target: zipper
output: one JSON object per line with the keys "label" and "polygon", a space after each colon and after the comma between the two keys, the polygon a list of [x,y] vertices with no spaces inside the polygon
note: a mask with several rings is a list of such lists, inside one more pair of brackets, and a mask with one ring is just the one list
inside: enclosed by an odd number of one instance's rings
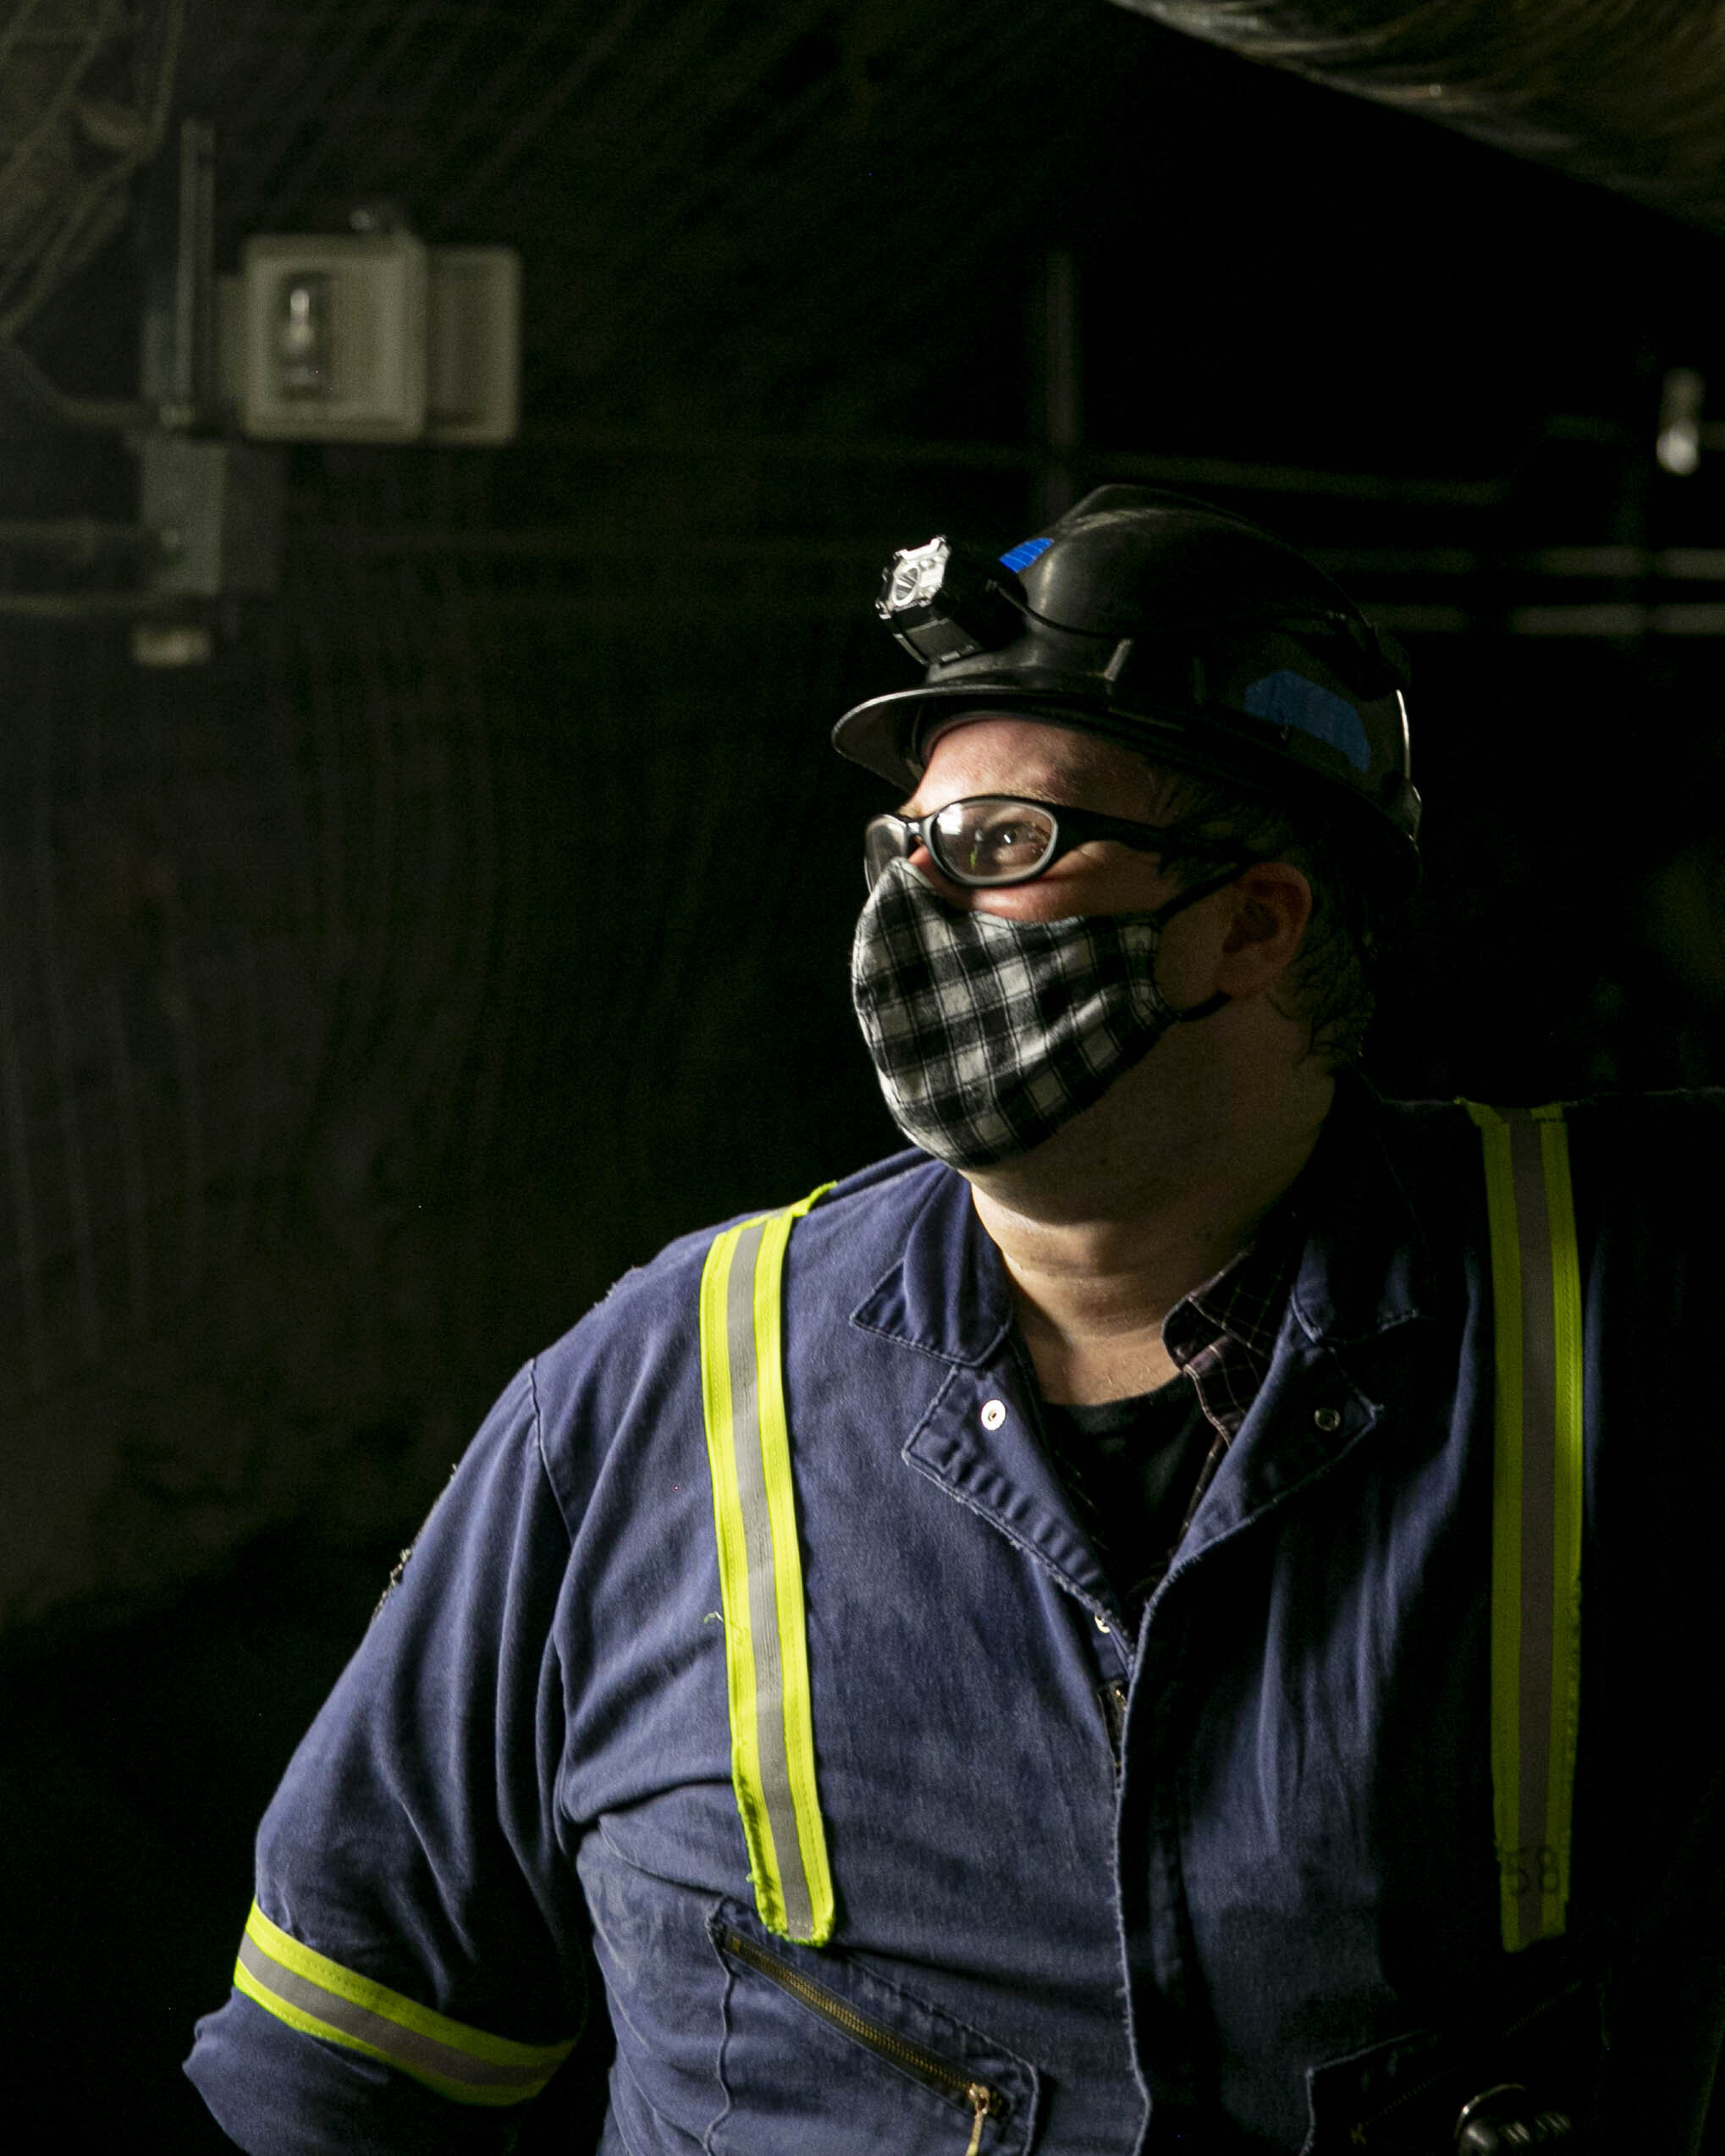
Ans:
{"label": "zipper", "polygon": [[727,1927],[717,1933],[720,1946],[852,2037],[951,2101],[970,2109],[973,2117],[971,2138],[963,2156],[978,2156],[984,2123],[990,2116],[1003,2120],[1010,2108],[1005,2097],[979,2081],[969,2079],[959,2070],[859,2013],[845,2000]]}

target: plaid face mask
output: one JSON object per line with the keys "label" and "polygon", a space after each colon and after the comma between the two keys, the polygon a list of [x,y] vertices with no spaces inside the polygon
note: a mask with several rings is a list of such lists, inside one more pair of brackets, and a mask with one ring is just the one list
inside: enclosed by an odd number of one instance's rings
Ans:
{"label": "plaid face mask", "polygon": [[1169,1006],[1155,984],[1155,966],[1163,927],[1174,914],[1234,879],[1237,867],[1186,892],[1158,910],[1028,924],[948,905],[906,860],[891,861],[877,880],[857,924],[851,960],[852,998],[891,1117],[912,1142],[957,1169],[980,1168],[1027,1152],[1099,1099],[1122,1072],[1143,1058],[1175,1023],[1208,1016],[1230,1000],[1221,993],[1183,1012]]}

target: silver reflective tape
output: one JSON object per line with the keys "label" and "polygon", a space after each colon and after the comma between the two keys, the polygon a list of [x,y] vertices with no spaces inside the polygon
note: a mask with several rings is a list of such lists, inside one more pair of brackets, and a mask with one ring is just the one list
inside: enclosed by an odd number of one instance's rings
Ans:
{"label": "silver reflective tape", "polygon": [[757,1263],[767,1223],[763,1219],[742,1230],[734,1250],[727,1286],[726,1327],[732,1403],[733,1447],[747,1563],[748,1605],[755,1664],[757,1741],[761,1785],[776,1854],[787,1929],[791,1938],[810,1938],[814,1928],[811,1897],[803,1871],[791,1790],[784,1723],[783,1678],[773,1547],[762,1450],[754,1326],[754,1289]]}
{"label": "silver reflective tape", "polygon": [[531,2094],[548,2077],[548,2067],[505,2065],[483,2061],[394,2022],[296,1973],[271,1957],[248,1933],[241,1937],[239,1961],[262,1987],[285,2003],[366,2044],[405,2071],[477,2087],[514,2087]]}
{"label": "silver reflective tape", "polygon": [[1543,1884],[1552,1837],[1547,1815],[1556,1645],[1554,1626],[1557,1343],[1551,1229],[1542,1163],[1541,1126],[1524,1111],[1510,1120],[1510,1140],[1517,1216],[1522,1323],[1522,1479],[1518,1702],[1518,1859],[1531,1872],[1518,1909],[1521,1939],[1529,1944],[1543,1934]]}

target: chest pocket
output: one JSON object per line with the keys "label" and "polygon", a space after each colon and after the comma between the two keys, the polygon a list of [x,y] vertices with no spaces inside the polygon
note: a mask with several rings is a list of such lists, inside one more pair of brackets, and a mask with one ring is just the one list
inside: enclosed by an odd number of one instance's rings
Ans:
{"label": "chest pocket", "polygon": [[1034,2068],[978,2032],[838,1955],[804,1949],[771,1934],[740,1904],[722,1902],[709,1922],[709,1934],[729,1976],[719,2070],[727,2108],[708,2140],[714,2156],[1015,2156],[1033,2148],[1039,2084]]}

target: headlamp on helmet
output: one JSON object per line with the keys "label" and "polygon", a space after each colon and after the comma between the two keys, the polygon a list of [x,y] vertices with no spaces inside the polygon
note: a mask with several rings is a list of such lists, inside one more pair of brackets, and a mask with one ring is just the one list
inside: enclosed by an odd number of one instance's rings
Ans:
{"label": "headlamp on helmet", "polygon": [[876,609],[901,646],[924,665],[956,659],[1009,642],[1020,632],[1027,597],[1017,576],[981,550],[937,536],[923,546],[899,549],[885,571]]}

